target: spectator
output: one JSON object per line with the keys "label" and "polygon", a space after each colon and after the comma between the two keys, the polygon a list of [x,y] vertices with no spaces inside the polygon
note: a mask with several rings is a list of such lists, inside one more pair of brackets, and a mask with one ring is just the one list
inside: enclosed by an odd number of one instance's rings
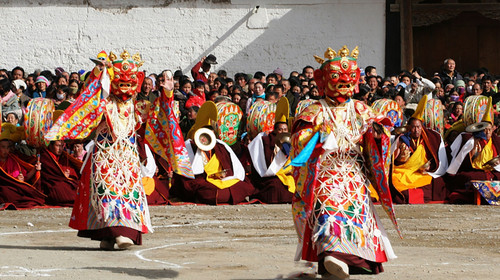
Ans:
{"label": "spectator", "polygon": [[444,61],[443,69],[439,74],[440,78],[444,87],[446,87],[446,85],[451,84],[453,85],[456,81],[457,80],[463,80],[463,78],[461,74],[454,68],[456,68],[456,64],[454,60],[450,58],[449,58]]}
{"label": "spectator", "polygon": [[23,68],[19,66],[18,66],[13,69],[12,69],[11,73],[12,77],[12,80],[24,80],[25,78],[25,72]]}
{"label": "spectator", "polygon": [[206,57],[204,57],[191,69],[191,73],[194,80],[194,81],[198,81],[199,80],[207,84],[210,73],[211,66],[217,64],[216,57],[211,54]]}
{"label": "spectator", "polygon": [[376,67],[374,66],[368,66],[365,68],[365,72],[366,78],[367,78],[371,76],[375,76],[375,77],[377,76]]}
{"label": "spectator", "polygon": [[35,83],[36,87],[36,89],[33,93],[33,98],[36,98],[41,97],[46,98],[47,96],[47,89],[50,84],[48,79],[46,77],[42,76],[38,76]]}
{"label": "spectator", "polygon": [[307,80],[315,78],[314,77],[314,68],[312,66],[308,65],[303,68],[302,74],[304,75]]}
{"label": "spectator", "polygon": [[152,77],[146,77],[143,82],[142,86],[141,87],[141,91],[137,96],[137,100],[146,100],[153,104],[157,97],[158,99],[158,92],[154,91],[153,92],[154,86],[154,82]]}

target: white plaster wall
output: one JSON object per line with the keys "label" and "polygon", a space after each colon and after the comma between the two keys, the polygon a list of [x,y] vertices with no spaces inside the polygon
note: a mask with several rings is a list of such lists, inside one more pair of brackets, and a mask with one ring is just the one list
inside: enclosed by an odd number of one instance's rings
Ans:
{"label": "white plaster wall", "polygon": [[[260,70],[268,74],[278,67],[284,70],[286,76],[293,70],[301,70],[304,65],[318,66],[313,57],[314,53],[322,56],[327,47],[339,49],[345,44],[351,49],[358,44],[360,51],[359,66],[375,65],[380,73],[384,73],[385,33],[385,0],[271,0],[267,1],[241,0],[184,1],[176,0],[119,0],[107,1],[85,0],[49,0],[45,1],[25,0],[0,0],[0,14],[4,24],[0,31],[1,38],[0,67],[10,69],[20,64],[28,72],[38,69],[51,69],[61,66],[68,71],[91,68],[92,64],[88,58],[93,57],[101,50],[112,51],[118,54],[125,48],[131,53],[139,52],[145,62],[142,68],[150,72],[158,72],[164,69],[181,69],[186,73],[201,57],[212,53],[216,55],[219,63],[214,70],[226,69],[231,76],[237,72],[253,73]],[[256,21],[267,28],[249,28],[248,20],[255,5],[260,5],[259,15],[267,18],[268,22]]]}

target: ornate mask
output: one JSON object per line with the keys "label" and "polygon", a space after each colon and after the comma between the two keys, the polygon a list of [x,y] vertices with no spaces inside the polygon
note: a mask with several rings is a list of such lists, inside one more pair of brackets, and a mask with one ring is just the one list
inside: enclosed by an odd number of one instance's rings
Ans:
{"label": "ornate mask", "polygon": [[117,59],[116,55],[111,52],[109,57],[112,62],[113,66],[113,75],[111,78],[111,93],[119,98],[124,101],[128,100],[136,94],[140,92],[142,83],[144,79],[144,73],[137,70],[143,63],[138,53],[136,54],[130,60],[130,54],[125,50],[120,56],[121,60]]}
{"label": "ornate mask", "polygon": [[219,138],[230,146],[236,143],[238,139],[238,131],[241,118],[243,114],[239,106],[231,102],[220,102],[216,104],[218,110],[217,131]]}
{"label": "ornate mask", "polygon": [[320,69],[315,70],[314,75],[315,80],[321,93],[336,101],[337,102],[342,103],[347,100],[352,96],[360,78],[360,70],[357,64],[357,59],[359,54],[358,47],[355,48],[349,57],[349,50],[345,45],[338,51],[338,57],[334,50],[329,47],[325,53],[325,60],[315,55],[315,58],[321,65]]}

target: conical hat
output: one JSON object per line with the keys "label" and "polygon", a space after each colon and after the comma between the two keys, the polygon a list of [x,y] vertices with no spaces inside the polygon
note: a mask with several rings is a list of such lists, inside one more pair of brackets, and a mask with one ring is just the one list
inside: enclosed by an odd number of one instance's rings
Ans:
{"label": "conical hat", "polygon": [[289,103],[287,98],[285,97],[281,97],[277,104],[275,115],[275,123],[281,122],[286,123],[289,116]]}
{"label": "conical hat", "polygon": [[425,109],[428,99],[427,95],[424,95],[421,100],[420,100],[416,109],[413,115],[412,114],[412,118],[419,119],[417,120],[423,121],[424,119],[424,113]]}
{"label": "conical hat", "polygon": [[488,123],[493,124],[493,120],[491,118],[492,103],[492,99],[491,95],[488,99],[488,101],[487,106],[482,119],[481,121],[484,122],[490,122]]}
{"label": "conical hat", "polygon": [[196,120],[195,123],[189,131],[187,135],[188,140],[189,139],[193,139],[195,132],[199,129],[206,126],[211,125],[217,121],[217,117],[218,113],[217,108],[215,103],[211,101],[205,101],[199,110],[197,114]]}

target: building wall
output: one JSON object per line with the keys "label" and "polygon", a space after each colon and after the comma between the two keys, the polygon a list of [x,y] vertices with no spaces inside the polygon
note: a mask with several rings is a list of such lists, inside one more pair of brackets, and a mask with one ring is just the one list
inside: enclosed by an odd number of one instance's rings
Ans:
{"label": "building wall", "polygon": [[374,65],[384,74],[385,48],[385,0],[273,0],[265,1],[243,0],[213,0],[209,1],[195,0],[115,0],[109,1],[87,0],[0,0],[0,11],[4,24],[0,31],[2,42],[0,57],[0,68],[11,69],[19,64],[29,72],[37,69],[51,69],[61,66],[68,71],[91,68],[93,64],[88,60],[102,50],[112,51],[118,55],[125,48],[132,54],[139,52],[145,62],[142,69],[152,72],[158,72],[164,69],[182,70],[186,73],[202,57],[211,53],[216,55],[219,63],[214,70],[226,69],[231,76],[237,72],[253,73],[257,71],[269,73],[280,66],[286,76],[293,70],[301,70],[304,65],[318,66],[313,57],[314,54],[322,56],[328,46],[338,50],[345,44],[351,49],[358,45],[360,50],[359,66]]}

